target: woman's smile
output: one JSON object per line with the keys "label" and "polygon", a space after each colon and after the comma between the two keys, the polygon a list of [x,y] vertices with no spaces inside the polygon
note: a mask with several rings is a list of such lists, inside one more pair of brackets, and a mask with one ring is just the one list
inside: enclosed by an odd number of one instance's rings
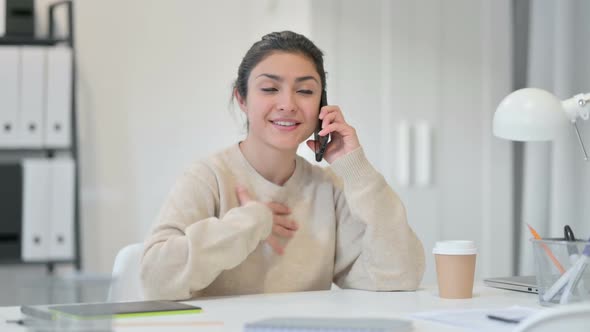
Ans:
{"label": "woman's smile", "polygon": [[301,123],[301,122],[297,121],[293,119],[274,119],[269,121],[276,130],[289,132],[293,131],[298,128]]}

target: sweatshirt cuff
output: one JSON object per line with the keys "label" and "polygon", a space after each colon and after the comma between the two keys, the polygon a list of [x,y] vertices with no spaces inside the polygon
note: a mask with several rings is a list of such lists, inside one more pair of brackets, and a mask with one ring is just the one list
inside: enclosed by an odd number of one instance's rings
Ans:
{"label": "sweatshirt cuff", "polygon": [[358,148],[339,158],[330,165],[335,174],[341,178],[345,184],[350,184],[352,185],[360,183],[362,184],[367,178],[373,177],[379,174],[377,170],[373,167],[366,157],[362,148],[363,147],[358,147]]}
{"label": "sweatshirt cuff", "polygon": [[268,206],[260,202],[252,201],[245,204],[242,208],[249,210],[251,214],[255,217],[255,221],[258,225],[260,231],[261,239],[265,239],[271,234],[273,223],[272,219],[273,215],[272,211],[270,210]]}

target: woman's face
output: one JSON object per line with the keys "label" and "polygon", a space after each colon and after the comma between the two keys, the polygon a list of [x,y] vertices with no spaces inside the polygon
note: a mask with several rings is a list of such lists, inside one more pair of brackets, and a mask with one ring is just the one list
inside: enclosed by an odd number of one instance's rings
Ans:
{"label": "woman's face", "polygon": [[268,146],[281,150],[294,150],[313,133],[318,121],[320,97],[322,89],[319,76],[312,61],[300,54],[295,53],[275,52],[268,56],[254,67],[248,79],[248,92],[246,100],[239,100],[241,109],[246,113],[249,123],[249,138]]}

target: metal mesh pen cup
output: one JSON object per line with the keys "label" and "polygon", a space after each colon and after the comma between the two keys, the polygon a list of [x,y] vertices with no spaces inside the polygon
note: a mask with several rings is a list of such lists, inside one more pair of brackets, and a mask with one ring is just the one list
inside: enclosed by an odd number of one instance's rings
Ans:
{"label": "metal mesh pen cup", "polygon": [[563,239],[531,239],[534,254],[535,264],[535,270],[539,293],[539,301],[541,305],[549,306],[559,304],[565,304],[586,301],[590,301],[590,265],[590,247],[589,242],[580,240],[576,241],[566,241]]}

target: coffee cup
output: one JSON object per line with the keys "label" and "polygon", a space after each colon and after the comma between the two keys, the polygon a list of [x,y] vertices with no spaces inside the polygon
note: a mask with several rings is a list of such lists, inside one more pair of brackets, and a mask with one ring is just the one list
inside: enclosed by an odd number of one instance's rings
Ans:
{"label": "coffee cup", "polygon": [[457,299],[472,298],[476,259],[477,249],[473,241],[442,241],[437,242],[433,250],[435,257],[439,294],[441,298]]}

